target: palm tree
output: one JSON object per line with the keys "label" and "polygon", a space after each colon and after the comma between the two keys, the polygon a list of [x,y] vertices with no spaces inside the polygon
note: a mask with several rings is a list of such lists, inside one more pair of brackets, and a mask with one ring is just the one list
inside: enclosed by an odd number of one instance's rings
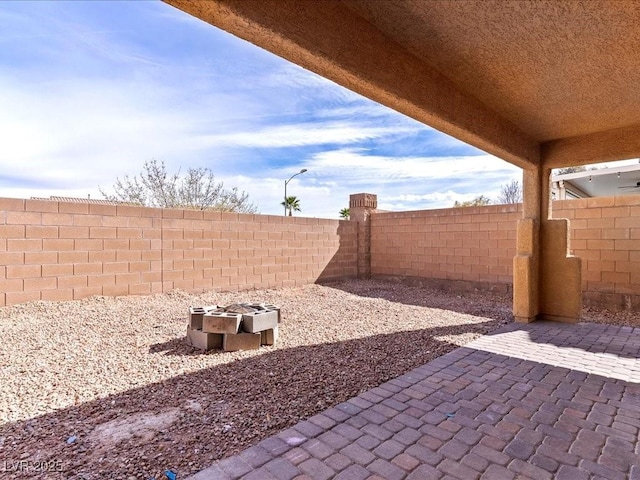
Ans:
{"label": "palm tree", "polygon": [[301,211],[300,204],[300,200],[296,198],[298,197],[293,196],[290,196],[286,197],[286,202],[284,201],[280,203],[281,205],[285,206],[289,213],[289,216],[292,216],[292,212],[295,211]]}
{"label": "palm tree", "polygon": [[340,210],[339,215],[340,213],[340,218],[348,220],[350,217],[350,209],[348,208],[344,208]]}

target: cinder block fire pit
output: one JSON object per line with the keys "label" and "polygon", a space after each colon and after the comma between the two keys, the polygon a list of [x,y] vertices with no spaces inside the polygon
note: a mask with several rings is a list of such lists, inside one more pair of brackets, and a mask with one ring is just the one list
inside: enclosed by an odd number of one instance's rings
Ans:
{"label": "cinder block fire pit", "polygon": [[252,350],[257,349],[264,345],[275,345],[278,337],[278,324],[281,320],[279,307],[266,304],[248,304],[243,303],[224,306],[218,306],[190,307],[187,329],[187,342],[194,347],[206,351],[216,349],[221,349],[225,351]]}

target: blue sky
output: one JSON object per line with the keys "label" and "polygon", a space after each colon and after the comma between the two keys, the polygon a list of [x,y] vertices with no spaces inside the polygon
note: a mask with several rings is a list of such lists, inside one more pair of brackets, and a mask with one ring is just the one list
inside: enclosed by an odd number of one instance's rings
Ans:
{"label": "blue sky", "polygon": [[304,167],[309,170],[289,183],[288,193],[300,198],[303,216],[337,218],[339,209],[348,205],[349,193],[376,192],[381,210],[405,210],[448,207],[481,194],[497,197],[501,185],[521,177],[521,170],[354,93],[160,2],[25,1],[0,3],[0,197],[22,197],[58,195],[100,198],[99,185],[107,190],[119,176],[138,174],[147,159],[164,160],[170,170],[191,167],[209,167],[226,186],[246,190],[263,214],[280,214],[285,180]]}

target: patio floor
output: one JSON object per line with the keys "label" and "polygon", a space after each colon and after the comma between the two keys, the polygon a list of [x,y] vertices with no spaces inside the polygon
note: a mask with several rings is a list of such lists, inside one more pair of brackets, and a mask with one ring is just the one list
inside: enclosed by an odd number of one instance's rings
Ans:
{"label": "patio floor", "polygon": [[528,325],[512,324],[294,426],[235,456],[227,458],[193,476],[189,480],[238,479],[256,480],[325,479],[357,480],[398,479],[566,479],[575,480],[595,478],[640,480],[640,329],[584,323],[572,325],[548,322],[536,322]]}

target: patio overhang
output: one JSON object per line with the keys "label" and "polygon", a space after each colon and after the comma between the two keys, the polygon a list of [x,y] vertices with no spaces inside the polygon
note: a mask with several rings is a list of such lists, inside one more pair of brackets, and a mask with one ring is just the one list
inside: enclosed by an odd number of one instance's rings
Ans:
{"label": "patio overhang", "polygon": [[381,103],[524,169],[525,203],[523,225],[518,231],[518,256],[514,261],[514,313],[519,320],[530,320],[540,316],[575,321],[580,315],[580,261],[567,256],[566,221],[549,219],[549,180],[550,168],[640,157],[640,56],[636,55],[640,39],[640,3],[632,1],[550,2],[435,0],[328,0],[318,1],[270,0],[164,0],[175,7]]}

